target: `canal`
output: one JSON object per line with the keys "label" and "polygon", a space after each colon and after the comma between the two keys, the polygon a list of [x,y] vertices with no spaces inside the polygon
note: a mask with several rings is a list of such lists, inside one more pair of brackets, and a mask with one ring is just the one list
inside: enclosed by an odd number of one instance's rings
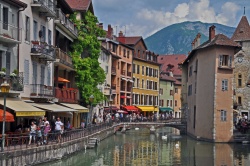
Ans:
{"label": "canal", "polygon": [[177,129],[165,127],[157,130],[155,134],[150,134],[148,129],[140,129],[138,130],[132,129],[123,134],[119,132],[117,134],[102,141],[96,149],[88,149],[85,151],[80,152],[74,155],[59,161],[52,163],[42,164],[45,166],[49,165],[52,166],[134,166],[188,166],[241,166],[250,166],[250,145],[236,144],[216,144],[196,141],[187,136],[180,135]]}

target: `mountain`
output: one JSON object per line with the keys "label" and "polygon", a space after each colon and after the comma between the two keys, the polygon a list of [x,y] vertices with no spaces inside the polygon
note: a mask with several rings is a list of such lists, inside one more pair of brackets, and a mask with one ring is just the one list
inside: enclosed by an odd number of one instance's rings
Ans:
{"label": "mountain", "polygon": [[198,33],[201,33],[201,44],[206,41],[208,40],[209,32],[209,28],[212,24],[216,26],[216,34],[222,33],[223,34],[231,38],[231,37],[235,30],[235,28],[215,23],[203,23],[198,21],[196,22],[184,22],[168,26],[159,31],[145,39],[145,42],[149,50],[161,55],[164,54],[186,54],[186,56],[190,50],[191,52],[191,44],[194,39]]}

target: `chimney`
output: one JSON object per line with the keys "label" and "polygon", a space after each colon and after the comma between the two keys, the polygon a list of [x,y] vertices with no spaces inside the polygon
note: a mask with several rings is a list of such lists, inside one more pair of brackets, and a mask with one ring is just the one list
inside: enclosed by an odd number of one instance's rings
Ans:
{"label": "chimney", "polygon": [[202,34],[198,33],[196,39],[197,37],[197,47],[201,46],[200,45],[200,41],[201,35]]}
{"label": "chimney", "polygon": [[124,37],[123,32],[121,30],[119,33],[119,37]]}
{"label": "chimney", "polygon": [[110,38],[111,38],[113,33],[112,30],[113,32],[111,25],[109,23],[108,28],[107,37]]}
{"label": "chimney", "polygon": [[191,45],[192,45],[192,50],[195,48],[194,41],[193,41]]}
{"label": "chimney", "polygon": [[214,39],[215,35],[215,26],[213,24],[210,28],[209,26],[209,39],[210,41]]}
{"label": "chimney", "polygon": [[99,23],[99,28],[103,30],[103,23]]}

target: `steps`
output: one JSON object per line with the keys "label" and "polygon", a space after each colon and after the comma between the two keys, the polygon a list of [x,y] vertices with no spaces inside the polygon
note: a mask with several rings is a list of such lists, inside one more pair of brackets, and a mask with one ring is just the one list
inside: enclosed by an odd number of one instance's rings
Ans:
{"label": "steps", "polygon": [[87,147],[88,149],[95,148],[96,147],[98,143],[98,139],[96,138],[90,138],[88,141]]}
{"label": "steps", "polygon": [[248,143],[249,141],[247,135],[241,134],[236,134],[238,135],[234,135],[234,142],[239,143]]}

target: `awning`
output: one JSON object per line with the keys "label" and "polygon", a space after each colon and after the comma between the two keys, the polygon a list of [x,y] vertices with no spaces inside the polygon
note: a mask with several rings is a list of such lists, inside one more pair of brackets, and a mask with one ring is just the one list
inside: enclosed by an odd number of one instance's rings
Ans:
{"label": "awning", "polygon": [[69,108],[75,109],[76,110],[81,113],[89,112],[89,109],[78,104],[74,104],[64,103],[60,103],[60,104]]}
{"label": "awning", "polygon": [[58,82],[66,82],[66,83],[70,82],[70,81],[64,78],[60,77],[58,77]]}
{"label": "awning", "polygon": [[[18,116],[45,116],[45,111],[38,108],[34,107],[31,105],[23,101],[19,98],[7,98],[6,101],[6,107],[15,111],[17,117]],[[0,104],[3,105],[4,105],[4,99],[2,98],[0,98]]]}
{"label": "awning", "polygon": [[161,112],[168,112],[173,111],[173,109],[169,107],[161,107],[159,108]]}
{"label": "awning", "polygon": [[134,112],[138,111],[138,108],[134,106],[124,106],[122,107],[128,111],[136,111]]}
{"label": "awning", "polygon": [[119,110],[117,107],[113,106],[110,107],[112,108],[108,107],[104,108],[105,111],[109,111],[111,108],[112,111],[116,111]]}
{"label": "awning", "polygon": [[[16,121],[14,120],[14,116],[10,113],[7,111],[5,111],[5,122],[12,122]],[[3,118],[4,110],[0,109],[0,122],[3,122]]]}
{"label": "awning", "polygon": [[122,77],[121,79],[127,81],[129,81],[127,79]]}
{"label": "awning", "polygon": [[152,112],[150,111],[154,112],[157,112],[158,111],[158,107],[155,108],[154,106],[138,106],[136,107],[140,109],[144,112]]}
{"label": "awning", "polygon": [[75,112],[78,111],[67,107],[65,107],[57,104],[51,103],[30,103],[32,106],[42,109],[53,112]]}

